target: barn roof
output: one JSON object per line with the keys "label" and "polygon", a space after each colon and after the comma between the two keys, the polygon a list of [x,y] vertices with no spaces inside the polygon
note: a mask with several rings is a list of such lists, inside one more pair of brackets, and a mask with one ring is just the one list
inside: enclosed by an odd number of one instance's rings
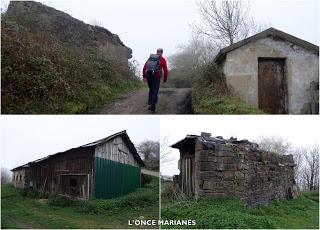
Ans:
{"label": "barn roof", "polygon": [[14,168],[9,171],[15,171],[25,168],[29,168],[30,165],[28,163],[23,165],[22,165]]}
{"label": "barn roof", "polygon": [[18,170],[24,166],[29,167],[31,163],[32,164],[38,163],[51,158],[59,154],[62,154],[73,150],[89,148],[93,148],[98,145],[102,143],[106,142],[113,139],[118,136],[121,136],[124,140],[128,147],[132,153],[135,159],[142,168],[145,165],[138,153],[134,145],[130,139],[125,129],[123,131],[116,133],[105,138],[100,139],[96,141],[74,148],[69,149],[65,151],[56,153],[36,160],[29,163],[15,168],[10,171]]}
{"label": "barn roof", "polygon": [[187,148],[191,145],[194,145],[196,140],[200,141],[206,149],[214,149],[219,145],[244,145],[247,147],[251,149],[257,149],[258,145],[247,140],[237,140],[237,138],[232,137],[229,139],[224,139],[223,137],[219,136],[215,137],[211,137],[211,134],[209,133],[202,132],[200,136],[198,135],[188,135],[183,139],[170,146],[170,147],[178,149],[182,149]]}
{"label": "barn roof", "polygon": [[313,44],[306,41],[284,32],[271,27],[271,28],[268,29],[254,35],[238,42],[224,48],[219,51],[214,60],[215,63],[221,63],[224,59],[227,53],[245,45],[253,41],[255,41],[264,38],[271,37],[278,40],[284,40],[292,43],[293,44],[297,45],[317,54],[319,54],[319,46],[317,46]]}

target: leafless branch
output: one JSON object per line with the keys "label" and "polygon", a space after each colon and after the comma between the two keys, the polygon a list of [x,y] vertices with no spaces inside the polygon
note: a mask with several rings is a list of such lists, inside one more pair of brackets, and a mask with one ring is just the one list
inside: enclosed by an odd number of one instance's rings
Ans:
{"label": "leafless branch", "polygon": [[196,34],[202,35],[217,43],[221,46],[225,46],[230,45],[236,42],[249,36],[254,32],[255,32],[262,27],[258,26],[250,15],[250,7],[248,1],[241,0],[224,0],[220,1],[214,0],[199,0],[197,3],[199,10],[201,20],[201,24],[192,23],[191,27]]}

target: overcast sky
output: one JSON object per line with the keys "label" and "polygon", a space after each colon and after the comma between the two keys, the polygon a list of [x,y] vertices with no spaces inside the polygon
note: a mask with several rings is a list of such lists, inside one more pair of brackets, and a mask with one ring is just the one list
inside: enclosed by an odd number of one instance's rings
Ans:
{"label": "overcast sky", "polygon": [[48,116],[17,116],[11,115],[7,116],[1,115],[1,165],[9,169],[14,167],[58,152],[63,151],[89,143],[108,136],[120,131],[126,130],[131,140],[134,144],[138,144],[145,140],[153,140],[158,141],[160,133],[158,116],[147,116],[143,115],[139,116],[121,115],[111,116],[113,115],[91,115],[85,116],[81,115],[71,116],[66,115],[62,116],[58,115]]}
{"label": "overcast sky", "polygon": [[[212,134],[212,136],[222,136],[227,139],[232,136],[241,139],[248,139],[249,141],[253,141],[262,136],[264,137],[277,136],[282,137],[292,144],[295,147],[309,146],[315,144],[320,144],[320,138],[319,133],[320,127],[319,116],[314,116],[274,115],[252,116],[236,116],[205,116],[196,116],[161,116],[160,121],[161,125],[160,132],[160,141],[168,138],[167,146],[171,145],[182,139],[188,134],[200,135],[201,132],[208,132]],[[173,161],[162,164],[160,170],[162,175],[166,175],[170,176],[179,174],[178,166],[179,150],[168,148],[174,158]]]}
{"label": "overcast sky", "polygon": [[[74,17],[90,24],[93,20],[100,21],[102,26],[108,29],[113,33],[118,34],[124,43],[129,47],[133,49],[133,58],[138,60],[141,66],[144,63],[147,57],[159,47],[164,48],[164,55],[167,56],[174,53],[179,44],[187,43],[191,36],[191,31],[189,24],[199,21],[198,9],[196,4],[197,0],[103,0],[70,0],[66,1],[58,0],[41,1],[55,8],[70,14]],[[251,0],[250,2],[252,15],[257,22],[267,23],[278,29],[313,43],[319,45],[319,0]]]}

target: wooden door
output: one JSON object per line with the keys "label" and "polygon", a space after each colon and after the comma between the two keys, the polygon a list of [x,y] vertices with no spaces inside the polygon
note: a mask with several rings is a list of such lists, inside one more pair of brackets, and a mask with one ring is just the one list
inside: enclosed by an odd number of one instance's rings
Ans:
{"label": "wooden door", "polygon": [[286,88],[285,67],[285,59],[278,59],[262,58],[258,58],[258,93],[259,109],[271,114],[283,114],[287,113],[287,108],[286,104],[287,96]]}
{"label": "wooden door", "polygon": [[182,161],[182,189],[183,193],[191,195],[192,194],[194,194],[195,190],[195,169],[194,165],[195,165],[194,157],[190,157],[188,158],[183,158]]}

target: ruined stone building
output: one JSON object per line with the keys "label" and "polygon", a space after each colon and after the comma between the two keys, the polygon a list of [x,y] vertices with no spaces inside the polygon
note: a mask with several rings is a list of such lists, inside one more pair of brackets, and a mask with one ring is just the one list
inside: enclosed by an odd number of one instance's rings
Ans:
{"label": "ruined stone building", "polygon": [[187,135],[184,139],[179,141],[170,147],[180,149],[180,157],[179,164],[180,174],[174,177],[175,187],[185,194],[197,197],[236,197],[240,198],[250,207],[255,207],[266,204],[272,200],[283,198],[295,198],[297,194],[297,188],[295,184],[294,173],[294,163],[292,155],[280,155],[273,153],[260,150],[257,144],[244,140],[239,141],[235,138],[231,138],[227,140],[220,137],[211,137],[211,134],[206,133],[202,133],[201,136],[193,135]]}
{"label": "ruined stone building", "polygon": [[214,61],[221,67],[225,75],[227,84],[233,94],[251,105],[268,113],[277,114],[284,114],[319,113],[319,47],[313,44],[273,28],[270,28],[262,32],[220,50]]}
{"label": "ruined stone building", "polygon": [[15,168],[11,170],[13,173],[13,184],[15,187],[32,189],[41,192],[56,193],[84,199],[97,198],[112,198],[124,195],[133,191],[141,185],[141,169],[144,165],[134,145],[131,141],[126,131],[122,131],[91,143],[67,150],[63,152],[56,153]]}

